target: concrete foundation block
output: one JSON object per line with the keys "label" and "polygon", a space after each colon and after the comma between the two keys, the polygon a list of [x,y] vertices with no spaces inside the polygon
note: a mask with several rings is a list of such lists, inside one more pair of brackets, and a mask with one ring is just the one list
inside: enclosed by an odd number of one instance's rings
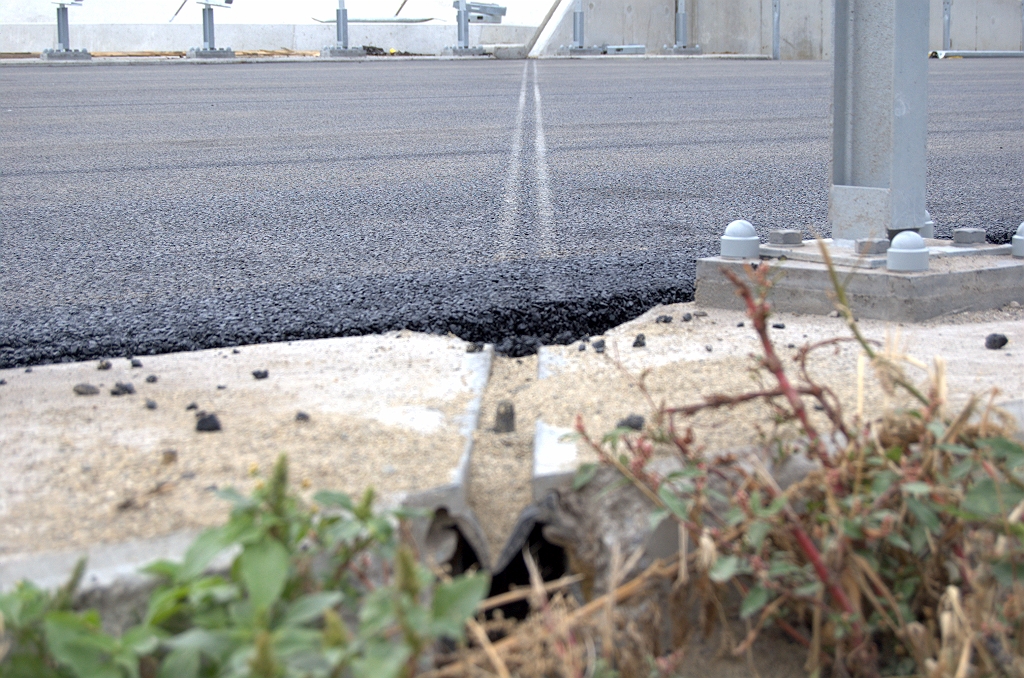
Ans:
{"label": "concrete foundation block", "polygon": [[976,228],[958,228],[953,230],[953,239],[954,245],[963,246],[973,245],[985,242],[986,236],[984,229]]}
{"label": "concrete foundation block", "polygon": [[[895,274],[883,269],[837,266],[841,279],[847,280],[847,292],[853,311],[858,317],[900,322],[916,322],[951,313],[999,308],[1013,301],[1024,303],[1024,261],[1009,257],[978,256],[974,257],[949,257],[932,261],[930,271]],[[783,274],[771,291],[769,298],[775,310],[826,315],[834,309],[829,295],[834,292],[827,268],[819,263],[788,259],[768,263]],[[719,257],[698,260],[695,299],[699,305],[742,310],[742,301],[735,293],[735,286],[722,274],[722,269],[731,270],[745,280],[742,262]]]}
{"label": "concrete foundation block", "polygon": [[1012,257],[1024,258],[1024,222],[1018,228],[1016,235],[1012,239]]}
{"label": "concrete foundation block", "polygon": [[187,52],[187,58],[200,59],[232,59],[236,57],[234,50],[230,48],[205,49],[201,48],[190,48]]}
{"label": "concrete foundation block", "polygon": [[863,255],[868,256],[872,255],[885,254],[889,247],[890,243],[889,239],[861,239],[855,241],[855,250],[858,255]]}
{"label": "concrete foundation block", "polygon": [[361,47],[350,48],[332,47],[325,47],[321,49],[320,56],[323,58],[357,58],[366,56],[366,51]]}
{"label": "concrete foundation block", "polygon": [[568,49],[569,56],[599,56],[606,53],[603,47],[598,46],[586,47],[582,47],[570,46]]}
{"label": "concrete foundation block", "polygon": [[464,47],[458,46],[445,48],[445,54],[447,55],[459,57],[470,57],[485,56],[485,51],[483,47],[479,46]]}
{"label": "concrete foundation block", "polygon": [[89,51],[84,50],[44,50],[40,55],[40,59],[46,61],[85,61],[93,59]]}
{"label": "concrete foundation block", "polygon": [[768,240],[770,245],[789,246],[802,246],[803,242],[802,232],[795,229],[781,229],[770,231]]}
{"label": "concrete foundation block", "polygon": [[665,45],[663,48],[663,53],[674,55],[699,55],[703,54],[703,50],[700,45],[686,46]]}

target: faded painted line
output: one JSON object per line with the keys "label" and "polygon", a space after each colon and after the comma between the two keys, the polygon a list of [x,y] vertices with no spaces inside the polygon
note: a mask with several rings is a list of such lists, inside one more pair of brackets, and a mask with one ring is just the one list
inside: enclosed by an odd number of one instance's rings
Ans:
{"label": "faded painted line", "polygon": [[554,212],[551,199],[550,181],[548,168],[546,143],[543,125],[542,103],[537,72],[537,62],[533,61],[533,81],[535,124],[535,151],[536,163],[535,168],[538,216],[540,229],[538,235],[538,255],[543,256],[554,256]]}
{"label": "faded painted line", "polygon": [[527,95],[528,73],[529,63],[523,69],[511,155],[504,185],[502,210],[499,222],[498,251],[495,256],[496,259],[509,259],[514,233],[520,221],[521,190],[520,179],[522,160],[524,121]]}

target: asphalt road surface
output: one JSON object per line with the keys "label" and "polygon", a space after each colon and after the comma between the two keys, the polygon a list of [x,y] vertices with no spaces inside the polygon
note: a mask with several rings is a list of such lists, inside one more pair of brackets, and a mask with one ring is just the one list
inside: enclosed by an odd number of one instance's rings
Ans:
{"label": "asphalt road surface", "polygon": [[[729,62],[668,60],[380,61],[349,63],[0,68],[0,367],[261,342],[369,333],[401,328],[454,333],[470,341],[492,341],[512,355],[604,330],[658,303],[691,298],[696,258],[716,252],[721,231],[731,219],[748,218],[764,233],[780,226],[825,234],[829,156],[829,64],[817,62]],[[929,207],[941,235],[958,226],[984,226],[991,241],[1005,242],[1024,218],[1024,60],[932,60],[929,79]]]}

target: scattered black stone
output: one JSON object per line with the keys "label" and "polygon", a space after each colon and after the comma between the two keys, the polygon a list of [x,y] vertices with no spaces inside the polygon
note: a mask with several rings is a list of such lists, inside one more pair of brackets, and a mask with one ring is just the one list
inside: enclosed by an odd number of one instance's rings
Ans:
{"label": "scattered black stone", "polygon": [[503,400],[498,403],[496,411],[494,429],[494,433],[509,433],[515,431],[515,412],[514,405],[511,401]]}
{"label": "scattered black stone", "polygon": [[0,386],[5,385],[7,383],[5,379],[0,379]]}
{"label": "scattered black stone", "polygon": [[636,337],[633,343],[633,348],[640,348],[646,346],[646,339],[644,334],[640,332]]}
{"label": "scattered black stone", "polygon": [[103,359],[98,362],[97,369],[103,371],[112,369],[112,363],[108,360]]}
{"label": "scattered black stone", "polygon": [[157,409],[157,403],[153,400],[148,398],[145,402],[145,407],[150,410],[154,410]]}
{"label": "scattered black stone", "polygon": [[578,350],[582,352],[582,351],[586,351],[586,344],[587,343],[581,342],[578,347]]}
{"label": "scattered black stone", "polygon": [[233,349],[232,352],[234,354],[240,354],[240,351],[237,349]]}
{"label": "scattered black stone", "polygon": [[704,311],[695,311],[693,315],[698,318],[703,317],[707,317],[708,313]]}
{"label": "scattered black stone", "polygon": [[269,374],[268,370],[254,370],[251,375],[257,380],[262,380],[268,378]]}
{"label": "scattered black stone", "polygon": [[592,343],[595,352],[600,353],[604,353],[606,344],[604,339],[600,339]]}
{"label": "scattered black stone", "polygon": [[140,368],[143,366],[142,361],[136,358],[132,358],[130,363],[132,368]]}
{"label": "scattered black stone", "polygon": [[195,402],[191,402],[186,408],[187,411],[193,410],[197,410],[198,406]]}
{"label": "scattered black stone", "polygon": [[655,321],[656,323],[669,324],[673,321],[673,317],[669,315],[659,315]]}
{"label": "scattered black stone", "polygon": [[780,322],[781,323],[773,323],[772,326],[775,329],[785,329],[785,324]]}
{"label": "scattered black stone", "polygon": [[217,385],[217,390],[224,390],[228,387],[225,385]]}
{"label": "scattered black stone", "polygon": [[117,382],[114,387],[110,392],[112,396],[117,396],[135,394],[135,388],[131,383]]}
{"label": "scattered black stone", "polygon": [[741,322],[743,321],[739,322],[738,322],[736,326],[740,328],[745,327],[745,322]]}
{"label": "scattered black stone", "polygon": [[26,373],[32,373],[32,368],[30,367],[31,368],[27,368],[23,371]]}
{"label": "scattered black stone", "polygon": [[706,351],[708,352],[712,352],[713,350],[713,346],[709,344],[705,346]]}
{"label": "scattered black stone", "polygon": [[483,351],[484,347],[484,342],[471,342],[467,343],[466,350],[467,353],[478,353]]}
{"label": "scattered black stone", "polygon": [[299,422],[307,422],[310,420],[310,416],[306,412],[300,411],[295,415],[295,420]]}
{"label": "scattered black stone", "polygon": [[819,403],[817,403],[813,406],[816,411],[824,411],[824,406]]}
{"label": "scattered black stone", "polygon": [[691,313],[685,313],[682,317],[683,322],[689,322],[692,320],[693,316]]}
{"label": "scattered black stone", "polygon": [[81,383],[74,386],[73,389],[74,393],[81,396],[97,395],[99,393],[99,389],[95,386],[87,383]]}
{"label": "scattered black stone", "polygon": [[1002,349],[1008,342],[1008,339],[1004,334],[994,333],[987,336],[985,340],[985,345],[987,349],[996,350]]}
{"label": "scattered black stone", "polygon": [[202,432],[212,432],[221,430],[221,424],[216,414],[208,414],[198,419],[196,426],[196,430]]}
{"label": "scattered black stone", "polygon": [[791,349],[792,349],[796,347],[797,346],[793,343],[790,343],[786,346]]}
{"label": "scattered black stone", "polygon": [[644,416],[632,414],[619,421],[616,425],[617,428],[627,428],[639,431],[643,429],[645,422]]}
{"label": "scattered black stone", "polygon": [[150,375],[145,378],[146,383],[155,383],[158,381],[158,377],[155,375]]}

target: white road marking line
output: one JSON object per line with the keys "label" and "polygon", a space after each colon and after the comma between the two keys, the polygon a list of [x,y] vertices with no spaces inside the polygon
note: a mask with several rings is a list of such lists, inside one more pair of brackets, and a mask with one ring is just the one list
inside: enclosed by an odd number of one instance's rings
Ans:
{"label": "white road marking line", "polygon": [[521,170],[521,160],[523,144],[524,117],[527,94],[528,70],[529,64],[524,64],[511,155],[504,185],[502,210],[499,222],[499,246],[495,259],[509,259],[513,235],[520,222],[521,187],[519,183]]}
{"label": "white road marking line", "polygon": [[549,175],[546,157],[547,152],[543,124],[541,97],[537,73],[537,64],[534,60],[533,65],[535,125],[535,151],[536,163],[535,170],[537,187],[537,205],[540,228],[538,236],[538,253],[542,256],[550,256],[554,254],[554,214],[551,198]]}

